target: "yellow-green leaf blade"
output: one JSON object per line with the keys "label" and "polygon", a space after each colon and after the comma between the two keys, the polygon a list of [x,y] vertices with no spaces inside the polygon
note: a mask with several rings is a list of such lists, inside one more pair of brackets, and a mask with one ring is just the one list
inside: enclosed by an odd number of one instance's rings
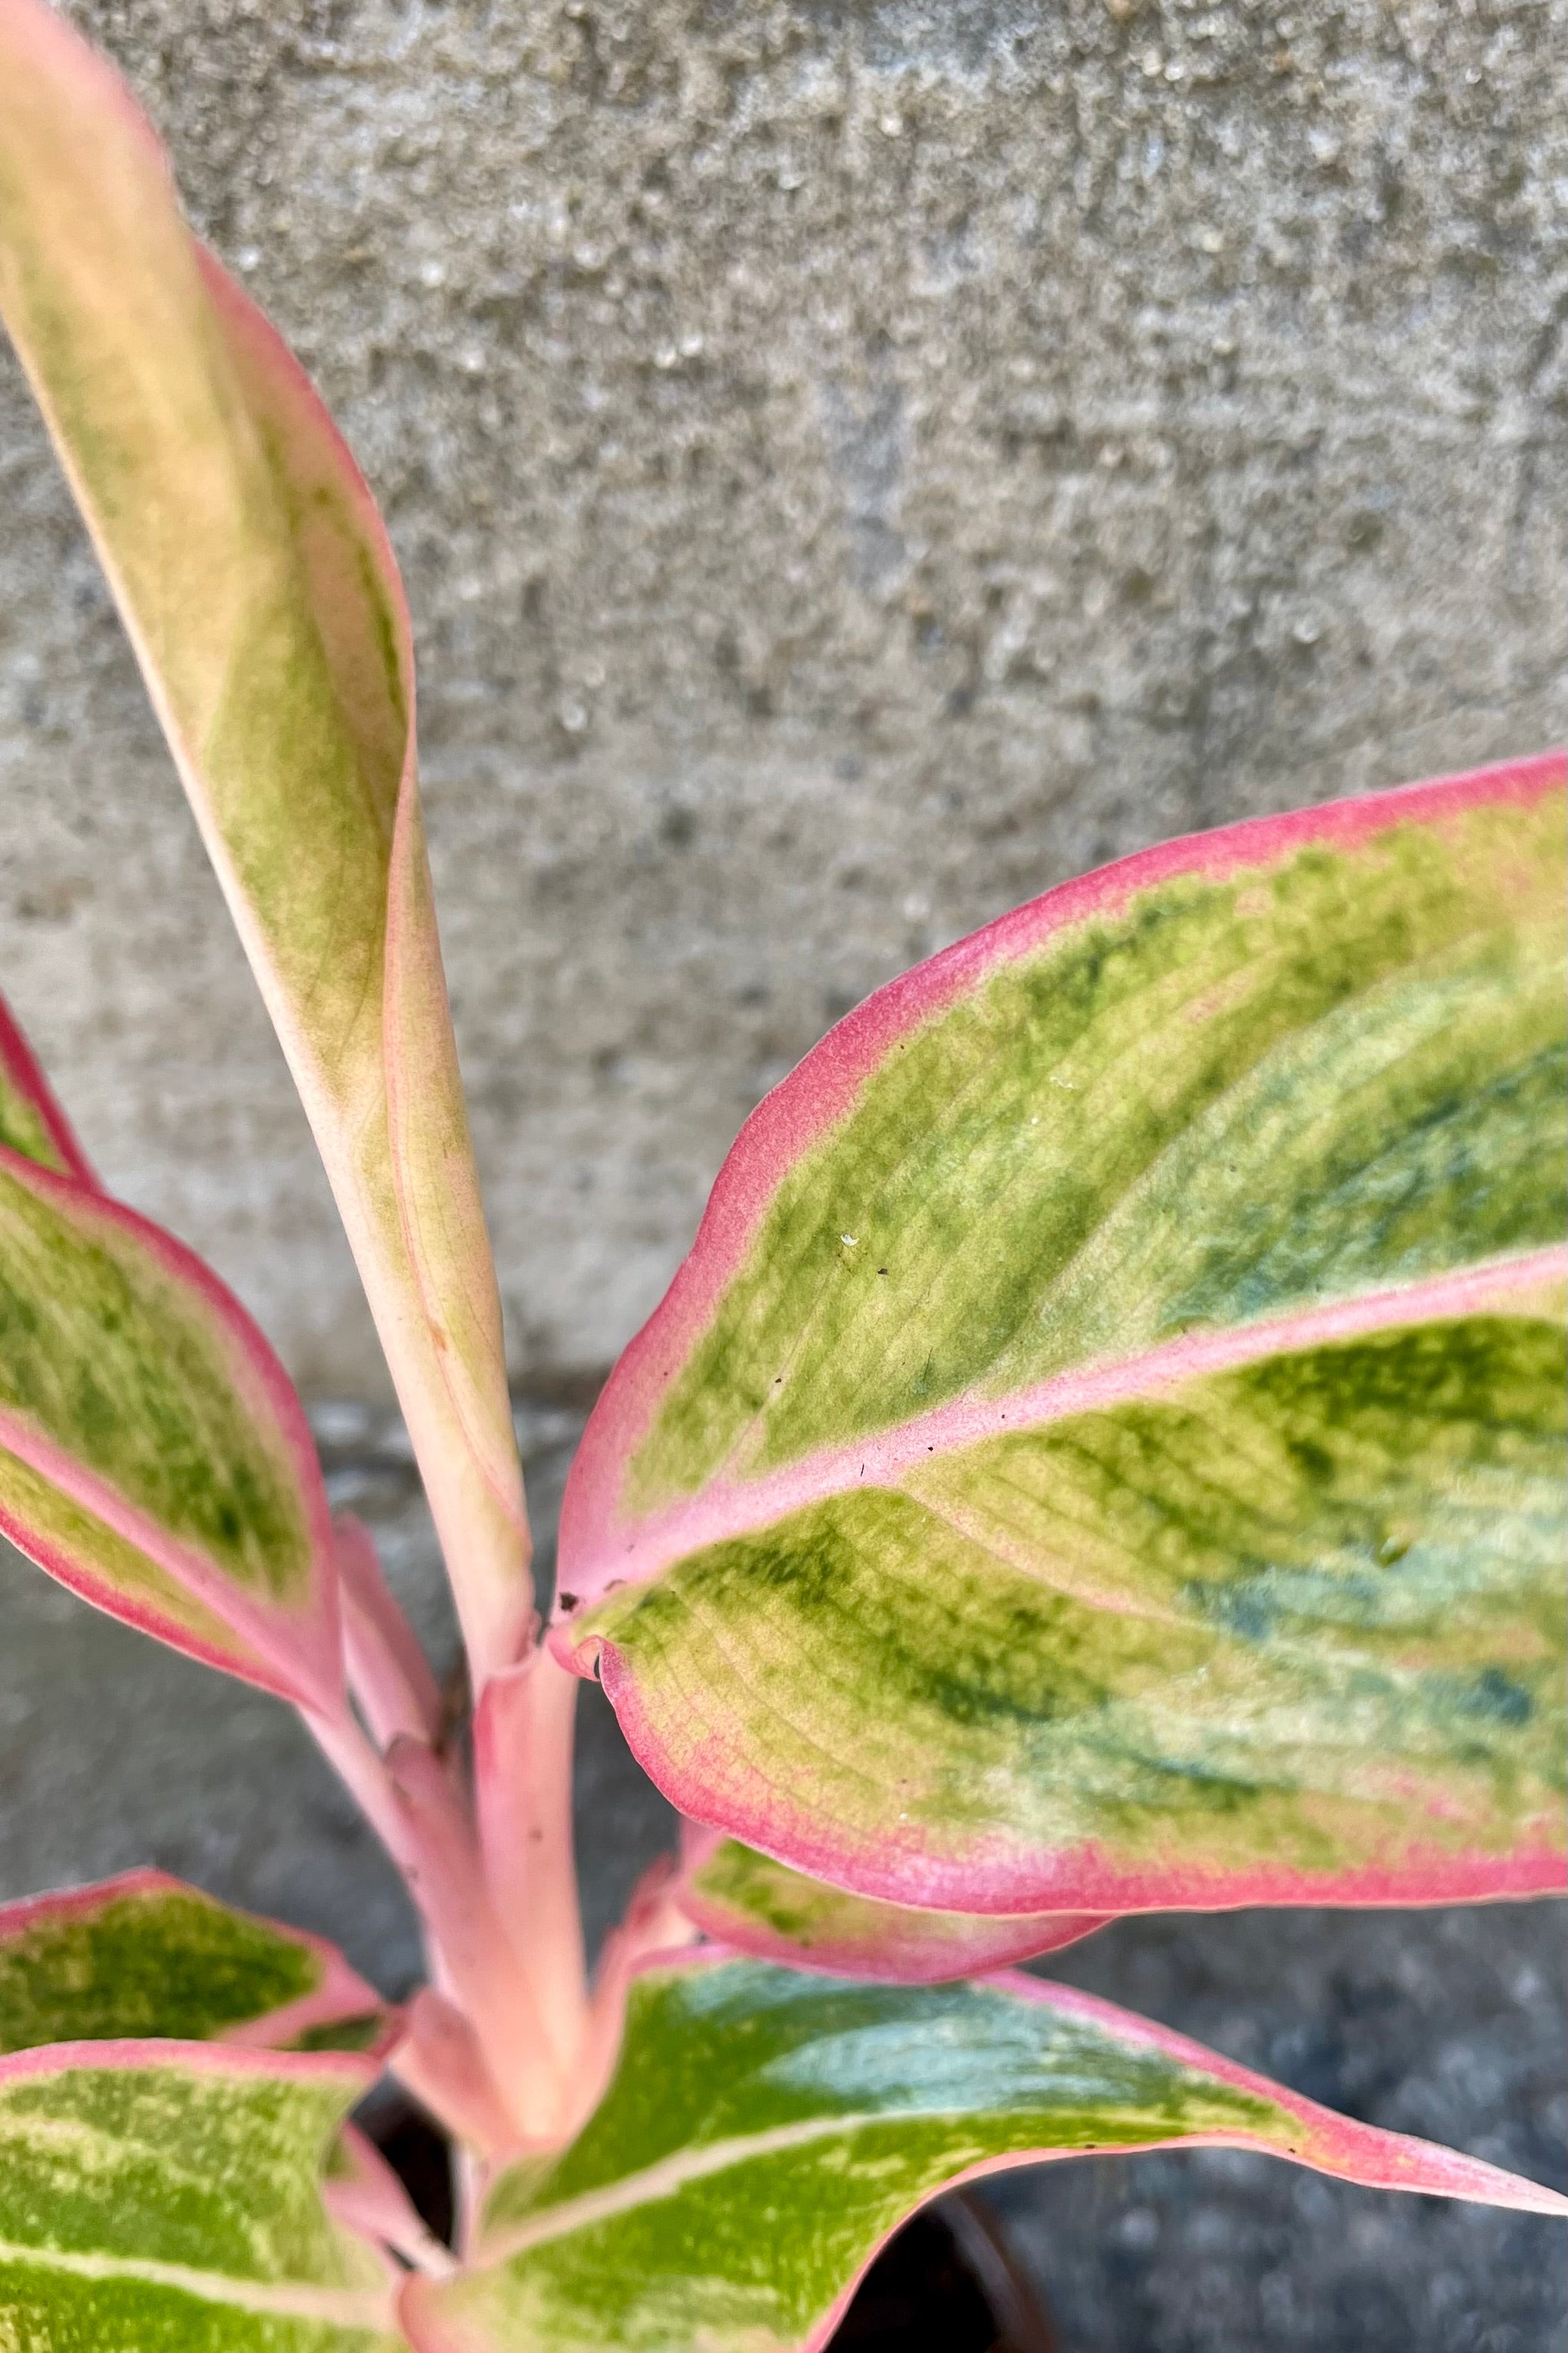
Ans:
{"label": "yellow-green leaf blade", "polygon": [[457,2281],[407,2292],[404,2317],[420,2353],[784,2353],[825,2345],[858,2271],[910,2210],[955,2179],[1041,2158],[1164,2146],[1230,2144],[1291,2158],[1356,2181],[1512,2203],[1544,2212],[1568,2210],[1553,2193],[1426,2144],[1350,2123],[1107,2003],[1026,1978],[1002,1977],[942,1989],[871,1986],[721,1957],[650,1968],[633,1987],[620,2064],[600,2110],[559,2160],[518,2165],[491,2189],[471,2268]]}
{"label": "yellow-green leaf blade", "polygon": [[742,1133],[687,1267],[611,1380],[584,1442],[563,1513],[560,1652],[601,1673],[641,1760],[681,1810],[813,1877],[882,1901],[983,1915],[1263,1901],[1422,1900],[1556,1888],[1564,1882],[1561,1356],[1568,1155],[1564,1149],[1564,762],[1560,755],[1177,843],[1050,894],[891,986],[829,1036]]}
{"label": "yellow-green leaf blade", "polygon": [[1548,1890],[1562,1883],[1564,1732],[1563,1331],[1529,1291],[1510,1313],[1422,1321],[1310,1348],[1300,1345],[978,1443],[894,1481],[852,1488],[687,1556],[662,1578],[600,1604],[605,1686],[676,1801],[821,1875],[891,1900],[997,1913],[1301,1900],[1415,1901]]}
{"label": "yellow-green leaf blade", "polygon": [[0,1148],[0,1529],[37,1563],[100,1607],[237,1674],[330,1712],[342,1689],[330,1515],[309,1430],[297,1398],[258,1330],[210,1271],[169,1236],[85,1185]]}
{"label": "yellow-green leaf blade", "polygon": [[80,2353],[80,2348],[156,2348],[166,2353],[386,2353],[399,2343],[384,2263],[335,2224],[321,2200],[328,2149],[349,2105],[365,2088],[368,2070],[346,2057],[303,2058],[155,2043],[91,2042],[51,2047],[0,2060],[0,2337],[32,2353]]}
{"label": "yellow-green leaf blade", "polygon": [[47,2043],[131,2039],[217,2040],[264,2048],[358,2049],[384,2035],[389,2020],[384,2004],[331,1945],[305,1932],[237,1910],[160,1872],[142,1869],[104,1883],[0,1906],[0,2056]]}

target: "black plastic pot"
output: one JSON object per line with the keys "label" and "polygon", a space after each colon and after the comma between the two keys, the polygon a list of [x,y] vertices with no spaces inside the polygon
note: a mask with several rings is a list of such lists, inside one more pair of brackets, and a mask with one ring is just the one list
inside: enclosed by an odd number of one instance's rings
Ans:
{"label": "black plastic pot", "polygon": [[[962,2190],[921,2211],[889,2242],[867,2274],[831,2343],[844,2353],[1059,2353],[1058,2342],[1037,2294],[1019,2270],[985,2207]],[[447,2143],[420,2108],[394,2084],[385,2082],[359,2113],[358,2122],[399,2175],[427,2227],[449,2244],[453,2231],[452,2181]]]}
{"label": "black plastic pot", "polygon": [[1017,2267],[987,2209],[967,2192],[959,2191],[918,2212],[885,2247],[862,2281],[832,2343],[845,2353],[1059,2353],[1058,2341],[1037,2293]]}
{"label": "black plastic pot", "polygon": [[418,2105],[392,2079],[384,2077],[355,2114],[354,2121],[400,2178],[420,2218],[437,2239],[449,2247],[455,2237],[455,2204],[450,2150],[447,2139]]}

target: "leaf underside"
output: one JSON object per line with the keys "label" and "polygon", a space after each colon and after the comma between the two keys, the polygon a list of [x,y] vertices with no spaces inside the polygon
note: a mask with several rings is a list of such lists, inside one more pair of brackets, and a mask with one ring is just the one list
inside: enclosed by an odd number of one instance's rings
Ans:
{"label": "leaf underside", "polygon": [[1289,2158],[1352,2179],[1556,2210],[1552,2194],[1432,2147],[1348,2122],[1090,1998],[1016,1976],[943,1988],[891,1988],[812,1976],[749,1960],[704,1959],[649,1968],[633,1986],[622,2059],[603,2105],[560,2158],[520,2163],[499,2179],[485,2204],[473,2266],[450,2284],[420,2284],[405,2295],[405,2325],[423,2353],[774,2353],[824,2344],[858,2274],[879,2244],[912,2208],[957,2178],[1045,2157],[1216,2141]]}
{"label": "leaf underside", "polygon": [[216,2052],[211,2046],[117,2043],[62,2045],[0,2062],[0,2342],[37,2353],[388,2353],[402,2341],[392,2322],[390,2284],[384,2263],[333,2222],[321,2198],[326,2155],[349,2104],[364,2090],[366,2071],[352,2060]]}
{"label": "leaf underside", "polygon": [[1180,842],[1054,893],[892,985],[830,1035],[742,1132],[686,1268],[610,1381],[579,1456],[563,1514],[557,1649],[603,1679],[640,1760],[682,1810],[830,1884],[900,1905],[994,1915],[1303,1900],[1404,1901],[1537,1891],[1563,1884],[1563,1814],[1564,764],[1560,756]]}
{"label": "leaf underside", "polygon": [[361,2049],[384,2037],[388,2016],[378,1997],[327,1943],[296,1929],[242,1912],[159,1872],[141,1870],[110,1881],[0,1908],[0,2056],[47,2043],[113,2040],[235,2041],[257,2047],[307,2050]]}
{"label": "leaf underside", "polygon": [[709,1837],[689,1855],[676,1894],[682,1910],[707,1936],[747,1954],[802,1968],[907,1983],[936,1983],[994,1969],[1008,1963],[1060,1949],[1104,1925],[1103,1915],[1066,1914],[976,1915],[896,1905],[849,1893],[800,1873],[731,1839]]}

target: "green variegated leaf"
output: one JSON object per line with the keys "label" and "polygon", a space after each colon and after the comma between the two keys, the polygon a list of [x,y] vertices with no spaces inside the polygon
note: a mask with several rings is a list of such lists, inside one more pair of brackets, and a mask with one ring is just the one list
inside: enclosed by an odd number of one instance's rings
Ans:
{"label": "green variegated leaf", "polygon": [[217,2041],[263,2049],[361,2050],[386,2039],[390,2022],[384,2004],[330,1943],[306,1932],[241,1912],[156,1870],[140,1870],[103,1883],[0,1906],[0,2056],[46,2043],[115,2040]]}
{"label": "green variegated leaf", "polygon": [[489,2194],[468,2269],[451,2284],[419,2283],[405,2295],[404,2326],[424,2353],[784,2353],[823,2346],[873,2251],[913,2207],[955,2180],[1043,2158],[1169,2146],[1231,2146],[1268,2152],[1369,2185],[1470,2198],[1546,2213],[1568,2212],[1568,2200],[1472,2159],[1340,2118],[1191,2043],[1085,1995],[1016,1976],[945,1988],[875,1987],[721,1957],[650,1968],[633,1985],[622,2056],[605,2101],[576,2141],[557,2158],[523,2161],[501,2175]]}
{"label": "green variegated leaf", "polygon": [[331,1716],[342,1709],[343,1685],[330,1514],[310,1434],[289,1380],[250,1319],[205,1266],[168,1235],[107,1197],[82,1173],[67,1129],[13,1028],[7,1068],[32,1077],[11,1099],[38,1108],[41,1137],[31,1150],[0,1145],[0,1533],[88,1600],[196,1656]]}
{"label": "green variegated leaf", "polygon": [[855,1894],[808,1876],[736,1841],[700,1831],[689,1837],[674,1898],[686,1916],[715,1940],[753,1956],[808,1968],[901,1983],[937,1983],[1059,1949],[1104,1925],[1103,1915],[1064,1914],[974,1915],[898,1905]]}
{"label": "green variegated leaf", "polygon": [[525,1525],[501,1349],[500,1313],[458,1076],[414,775],[414,673],[408,617],[392,552],[370,494],[310,384],[264,318],[188,233],[158,143],[118,76],[39,0],[0,0],[0,303],[130,631],[153,701],[315,1130],[390,1361],[449,1563],[471,1653],[483,1672],[512,1662],[530,1621]]}
{"label": "green variegated leaf", "polygon": [[219,2050],[208,2045],[114,2042],[56,2045],[0,2060],[0,2343],[18,2353],[389,2353],[403,2342],[393,2318],[393,2277],[384,2261],[332,2220],[321,2195],[327,2157],[348,2105],[365,2090],[369,2070],[344,2055],[308,2057]]}
{"label": "green variegated leaf", "polygon": [[563,1516],[557,1651],[603,1679],[637,1756],[681,1810],[817,1879],[884,1902],[985,1915],[1300,1900],[1412,1901],[1537,1891],[1563,1885],[1564,1683],[1564,760],[1560,755],[1178,842],[1048,894],[890,986],[834,1031],[747,1123],[671,1293],[611,1377],[575,1463]]}

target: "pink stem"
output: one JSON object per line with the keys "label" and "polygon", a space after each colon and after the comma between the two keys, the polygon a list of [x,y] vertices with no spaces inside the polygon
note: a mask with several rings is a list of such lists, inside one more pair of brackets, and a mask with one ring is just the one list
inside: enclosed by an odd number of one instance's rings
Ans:
{"label": "pink stem", "polygon": [[405,2011],[406,2031],[389,2062],[393,2073],[459,2139],[489,2162],[517,2146],[518,2129],[501,2100],[468,2019],[453,2002],[428,1986],[416,1992]]}
{"label": "pink stem", "polygon": [[519,1666],[488,1682],[475,1714],[474,1738],[476,1813],[485,1881],[527,1981],[538,2017],[569,2078],[575,2073],[589,2026],[584,1943],[573,1843],[572,1771],[577,1678],[563,1670],[548,1651],[536,1646]]}
{"label": "pink stem", "polygon": [[409,1887],[425,1926],[437,1947],[441,1942],[441,1924],[430,1913],[427,1890],[422,1889],[423,1873],[418,1834],[401,1806],[382,1757],[345,1707],[339,1715],[329,1715],[303,1708],[300,1711],[309,1730],[352,1793]]}
{"label": "pink stem", "polygon": [[400,1736],[384,1760],[345,1708],[338,1717],[301,1711],[313,1736],[353,1794],[402,1874],[429,1936],[433,1973],[449,1988],[478,2034],[487,2065],[520,2137],[543,2140],[557,2133],[564,2099],[563,2069],[542,2034],[528,1981],[497,1916],[483,1878],[471,1824],[442,1762],[421,1742]]}
{"label": "pink stem", "polygon": [[398,1735],[408,1735],[434,1745],[440,1736],[441,1697],[426,1658],[384,1579],[370,1533],[357,1518],[345,1513],[334,1521],[345,1658],[351,1689],[376,1742],[384,1749]]}
{"label": "pink stem", "polygon": [[452,1993],[474,2027],[498,2088],[521,2133],[531,2139],[549,2137],[555,2129],[563,2097],[563,2054],[552,2045],[539,2014],[530,1978],[501,1923],[486,1883],[474,1830],[445,1766],[427,1746],[402,1737],[394,1743],[385,1762],[395,1793],[418,1835],[422,1883],[444,1925],[440,1953]]}

